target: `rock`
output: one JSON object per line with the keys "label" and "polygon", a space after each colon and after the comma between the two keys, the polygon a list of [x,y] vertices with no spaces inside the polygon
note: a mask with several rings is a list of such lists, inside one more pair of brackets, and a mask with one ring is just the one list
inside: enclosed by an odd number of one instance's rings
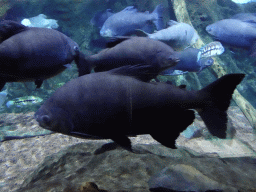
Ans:
{"label": "rock", "polygon": [[[135,154],[119,148],[96,155],[94,155],[94,151],[101,147],[101,143],[89,142],[75,145],[45,158],[44,162],[40,164],[34,172],[27,177],[18,192],[24,191],[28,192],[33,191],[78,191],[79,187],[86,182],[94,182],[101,188],[113,192],[127,191],[131,192],[148,192],[150,187],[148,183],[152,184],[150,178],[168,166],[168,171],[173,170],[174,179],[186,178],[182,182],[190,183],[193,187],[204,191],[208,190],[239,191],[244,192],[256,188],[256,179],[255,175],[256,169],[255,165],[256,159],[248,157],[236,158],[221,158],[197,157],[191,156],[187,153],[179,149],[175,150],[169,149],[165,150],[166,156],[154,154],[155,149],[159,148],[159,151],[163,151],[163,146],[154,144],[148,145],[137,144],[133,146],[138,152]],[[201,179],[200,185],[195,183]]]}
{"label": "rock", "polygon": [[232,187],[228,187],[209,178],[193,167],[188,165],[181,164],[177,164],[170,167],[165,168],[157,174],[152,177],[149,181],[149,185],[150,191],[156,191],[157,189],[178,191],[209,191],[207,190],[216,191],[222,191],[237,192],[238,190]]}

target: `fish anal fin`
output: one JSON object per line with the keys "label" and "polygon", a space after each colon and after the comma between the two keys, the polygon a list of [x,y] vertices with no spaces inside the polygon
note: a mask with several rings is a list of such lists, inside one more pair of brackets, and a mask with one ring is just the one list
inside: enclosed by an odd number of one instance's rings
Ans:
{"label": "fish anal fin", "polygon": [[195,116],[194,111],[190,110],[185,110],[187,111],[175,111],[175,113],[171,114],[170,115],[174,122],[173,123],[173,127],[170,127],[170,130],[168,130],[168,133],[164,133],[158,130],[158,131],[151,132],[150,135],[157,141],[163,145],[170,148],[174,149],[176,148],[175,143],[176,140],[182,131],[183,131],[191,124],[192,124],[195,118]]}

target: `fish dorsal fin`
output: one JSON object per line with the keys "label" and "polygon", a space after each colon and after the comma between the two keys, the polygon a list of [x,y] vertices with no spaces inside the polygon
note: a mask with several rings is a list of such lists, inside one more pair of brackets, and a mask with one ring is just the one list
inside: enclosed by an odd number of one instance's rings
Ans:
{"label": "fish dorsal fin", "polygon": [[131,38],[132,37],[124,36],[117,36],[119,37],[114,37],[110,38],[108,42],[107,41],[106,46],[107,48],[111,48],[122,42]]}
{"label": "fish dorsal fin", "polygon": [[129,11],[133,12],[137,12],[137,9],[133,6],[130,6],[126,7],[126,8],[122,10],[122,12],[125,11],[125,12]]}
{"label": "fish dorsal fin", "polygon": [[178,23],[178,22],[173,20],[169,20],[167,23],[167,27],[168,25],[169,27],[175,25],[179,24]]}
{"label": "fish dorsal fin", "polygon": [[17,22],[9,20],[4,20],[0,22],[0,42],[2,42],[7,39],[14,35],[19,33],[23,31],[28,29],[29,28]]}
{"label": "fish dorsal fin", "polygon": [[130,76],[142,81],[146,82],[150,82],[149,81],[157,76],[160,69],[158,66],[147,65],[143,64],[139,64],[137,65],[128,65],[113,69],[109,71],[108,72],[112,74],[117,75]]}
{"label": "fish dorsal fin", "polygon": [[141,37],[147,37],[150,35],[144,31],[140,29],[136,29],[135,32],[136,36]]}

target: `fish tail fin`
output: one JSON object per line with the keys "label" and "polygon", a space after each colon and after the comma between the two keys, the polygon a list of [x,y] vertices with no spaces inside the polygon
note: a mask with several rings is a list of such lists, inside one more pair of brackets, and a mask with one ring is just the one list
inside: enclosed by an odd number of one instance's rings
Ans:
{"label": "fish tail fin", "polygon": [[227,120],[228,122],[227,115],[227,110],[230,104],[231,98],[232,100],[232,95],[236,87],[243,79],[245,75],[246,74],[229,74],[220,78],[206,87],[200,90],[199,94],[205,95],[207,97],[203,100],[207,103],[207,106],[197,110],[199,114],[203,120],[211,134],[218,137],[223,139],[226,138]]}
{"label": "fish tail fin", "polygon": [[85,55],[81,52],[79,52],[76,57],[75,60],[76,66],[77,64],[79,76],[82,76],[90,73],[92,69],[92,68],[90,64],[87,60]]}
{"label": "fish tail fin", "polygon": [[153,22],[155,25],[158,31],[159,30],[160,30],[164,28],[163,16],[164,8],[162,4],[158,4],[160,5],[157,5],[155,9],[152,13],[154,18]]}

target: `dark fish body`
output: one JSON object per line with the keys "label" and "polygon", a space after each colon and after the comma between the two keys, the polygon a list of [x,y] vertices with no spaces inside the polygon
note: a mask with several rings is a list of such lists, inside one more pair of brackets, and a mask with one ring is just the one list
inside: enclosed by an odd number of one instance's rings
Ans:
{"label": "dark fish body", "polygon": [[[230,103],[234,89],[240,83],[244,76],[243,74],[232,74],[224,76],[203,89],[199,91],[189,91],[169,84],[161,83],[146,83],[141,76],[147,75],[149,69],[145,66],[125,66],[110,71],[98,73],[92,73],[70,81],[56,91],[40,108],[35,114],[35,117],[41,127],[68,135],[86,138],[93,138],[100,139],[109,138],[129,150],[131,150],[131,143],[127,136],[133,136],[141,134],[151,134],[152,137],[164,145],[173,148],[175,147],[175,140],[183,130],[192,123],[195,117],[194,113],[191,109],[198,109],[199,113],[212,134],[221,138],[225,138],[226,134],[226,130],[227,116],[226,111]],[[173,122],[172,127],[166,127],[171,120]],[[164,131],[168,128],[168,133]]]}
{"label": "dark fish body", "polygon": [[117,43],[110,47],[103,50],[97,54],[88,57],[87,60],[90,66],[94,68],[95,72],[107,71],[108,70],[126,65],[134,65],[141,64],[154,66],[160,70],[155,72],[157,73],[168,68],[176,65],[178,60],[176,56],[176,52],[169,46],[162,42],[144,37],[125,37],[121,38],[117,38]]}
{"label": "dark fish body", "polygon": [[152,13],[147,12],[141,13],[143,12],[138,12],[137,9],[132,6],[128,6],[123,10],[108,17],[106,21],[104,23],[100,31],[101,36],[106,37],[122,36],[131,34],[131,33],[135,32],[136,29],[145,29],[144,27],[150,26],[153,22],[156,26],[157,30],[159,30],[163,28],[163,17],[162,19],[163,13],[163,9],[162,5],[158,5]]}
{"label": "dark fish body", "polygon": [[[23,29],[18,32],[2,40],[0,44],[0,56],[1,60],[0,67],[0,82],[2,88],[6,82],[35,81],[38,88],[42,85],[43,80],[54,76],[66,69],[64,65],[68,64],[75,60],[80,71],[80,75],[82,75],[83,59],[83,54],[79,51],[79,47],[76,42],[75,42],[65,35],[55,30],[46,28],[36,28],[34,27],[30,28],[16,23],[14,24]],[[5,22],[10,26],[10,30],[17,28],[16,26],[12,26],[14,22],[10,21],[4,21],[0,25],[1,30],[4,29]],[[7,33],[8,31],[0,31],[3,34]]]}
{"label": "dark fish body", "polygon": [[238,20],[239,19],[226,19],[218,21],[217,22],[207,26],[206,31],[220,41],[234,46],[243,47],[251,47],[256,39],[256,23],[254,22]]}
{"label": "dark fish body", "polygon": [[179,61],[176,66],[170,68],[160,73],[162,75],[180,75],[175,72],[175,70],[178,70],[186,72],[199,72],[203,70],[205,68],[211,66],[214,62],[212,58],[211,57],[205,58],[201,58],[201,59],[197,61],[197,57],[200,50],[201,49],[192,48],[188,48],[183,51],[177,52],[177,56],[179,59]]}

